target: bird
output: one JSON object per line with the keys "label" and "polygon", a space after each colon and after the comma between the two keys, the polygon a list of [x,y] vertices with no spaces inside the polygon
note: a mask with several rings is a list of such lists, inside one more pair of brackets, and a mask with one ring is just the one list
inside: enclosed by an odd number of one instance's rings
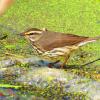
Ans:
{"label": "bird", "polygon": [[81,36],[73,34],[68,33],[64,33],[51,31],[45,28],[41,29],[35,28],[31,28],[25,31],[20,33],[20,35],[25,37],[31,44],[33,48],[34,52],[35,50],[35,55],[39,56],[40,57],[45,60],[48,60],[53,63],[50,63],[49,67],[54,64],[60,62],[62,62],[61,67],[62,69],[67,64],[70,57],[73,52],[77,50],[82,46],[88,43],[93,42],[94,42],[100,39],[100,36],[95,37],[91,37]]}

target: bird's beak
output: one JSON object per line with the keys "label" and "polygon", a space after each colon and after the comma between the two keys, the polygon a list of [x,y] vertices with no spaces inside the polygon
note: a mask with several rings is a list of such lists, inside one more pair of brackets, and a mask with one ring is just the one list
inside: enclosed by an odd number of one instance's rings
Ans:
{"label": "bird's beak", "polygon": [[21,36],[25,36],[25,33],[23,32],[18,34]]}

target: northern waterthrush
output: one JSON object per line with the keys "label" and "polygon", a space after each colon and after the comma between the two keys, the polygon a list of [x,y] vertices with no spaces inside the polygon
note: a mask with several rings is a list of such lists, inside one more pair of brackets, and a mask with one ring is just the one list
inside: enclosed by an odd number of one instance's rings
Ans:
{"label": "northern waterthrush", "polygon": [[100,39],[100,37],[96,37],[94,38],[90,37],[80,36],[72,34],[67,33],[63,33],[50,31],[46,29],[40,30],[42,29],[32,28],[28,30],[19,34],[22,36],[25,36],[31,43],[34,51],[36,52],[37,56],[42,57],[44,59],[55,62],[61,61],[63,62],[61,66],[63,69],[63,67],[67,62],[69,58],[70,57],[72,52],[78,49],[82,46],[86,44],[91,42],[95,42],[96,40]]}

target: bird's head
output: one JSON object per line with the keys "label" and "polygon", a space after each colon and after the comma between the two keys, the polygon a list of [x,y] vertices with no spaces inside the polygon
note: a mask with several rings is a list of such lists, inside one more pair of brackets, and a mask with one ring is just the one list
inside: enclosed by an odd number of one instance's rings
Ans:
{"label": "bird's head", "polygon": [[19,34],[22,36],[23,36],[27,37],[30,41],[34,42],[39,40],[43,34],[45,30],[46,32],[47,30],[46,29],[40,30],[42,29],[32,28],[30,29],[29,29],[26,31]]}

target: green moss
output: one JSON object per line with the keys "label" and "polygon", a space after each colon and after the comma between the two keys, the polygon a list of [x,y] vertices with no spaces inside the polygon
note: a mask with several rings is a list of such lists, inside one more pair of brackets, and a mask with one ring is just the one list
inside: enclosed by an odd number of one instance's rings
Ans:
{"label": "green moss", "polygon": [[[61,86],[61,83],[57,83],[59,84],[55,83],[51,82],[53,83],[48,83],[50,84],[46,87],[42,89],[34,86],[23,86],[23,88],[19,89],[23,92],[27,92],[25,91],[29,92],[29,94],[42,97],[49,99],[56,100],[60,99],[58,100],[62,100],[62,98],[67,97],[68,97],[72,100],[85,100],[89,98],[87,97],[86,93],[80,92],[64,92],[64,88],[65,87]],[[75,98],[77,99],[74,99]]]}

